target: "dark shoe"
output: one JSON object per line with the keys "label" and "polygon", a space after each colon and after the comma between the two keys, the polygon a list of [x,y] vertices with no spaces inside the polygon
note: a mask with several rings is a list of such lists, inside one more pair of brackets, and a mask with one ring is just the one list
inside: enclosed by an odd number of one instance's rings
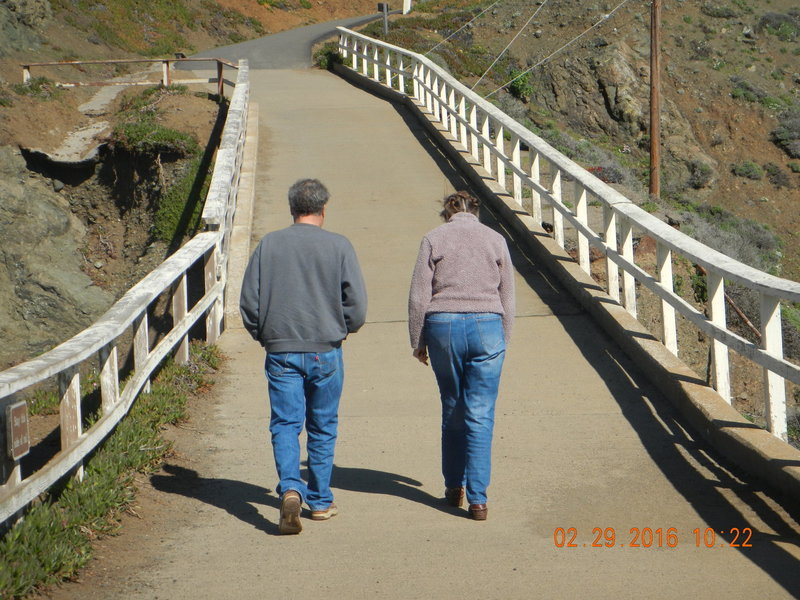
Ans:
{"label": "dark shoe", "polygon": [[483,521],[487,519],[488,509],[486,504],[469,504],[469,513],[472,519],[478,521]]}
{"label": "dark shoe", "polygon": [[447,504],[453,507],[461,507],[463,503],[464,495],[464,487],[457,487],[455,488],[445,488],[445,497]]}
{"label": "dark shoe", "polygon": [[320,521],[329,519],[334,516],[338,514],[338,510],[335,504],[331,503],[326,509],[318,510],[311,510],[311,516],[312,520]]}
{"label": "dark shoe", "polygon": [[300,520],[301,506],[302,501],[299,493],[293,490],[289,490],[282,496],[280,508],[279,531],[282,534],[299,534],[303,528]]}

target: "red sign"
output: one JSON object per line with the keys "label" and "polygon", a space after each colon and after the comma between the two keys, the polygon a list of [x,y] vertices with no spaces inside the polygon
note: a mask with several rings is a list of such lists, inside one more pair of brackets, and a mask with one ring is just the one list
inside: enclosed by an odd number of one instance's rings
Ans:
{"label": "red sign", "polygon": [[28,415],[27,404],[24,400],[6,407],[6,437],[8,445],[8,454],[14,461],[28,454],[30,448],[30,440],[28,424]]}

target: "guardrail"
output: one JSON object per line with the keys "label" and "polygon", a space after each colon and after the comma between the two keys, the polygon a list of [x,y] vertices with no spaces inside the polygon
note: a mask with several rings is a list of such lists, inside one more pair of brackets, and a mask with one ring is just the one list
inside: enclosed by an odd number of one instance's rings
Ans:
{"label": "guardrail", "polygon": [[[661,342],[677,357],[679,350],[676,315],[682,316],[711,339],[712,385],[730,405],[731,374],[728,351],[733,350],[762,367],[765,411],[768,430],[783,440],[787,439],[786,380],[800,385],[800,367],[783,356],[781,302],[800,302],[800,284],[764,273],[707,247],[642,210],[629,199],[547,144],[547,143],[462,84],[426,57],[341,27],[339,31],[339,53],[346,67],[411,99],[446,133],[450,143],[471,157],[513,199],[520,211],[530,214],[537,225],[542,223],[545,211],[550,213],[555,241],[563,250],[567,226],[574,228],[578,265],[591,276],[590,247],[598,249],[605,258],[607,275],[604,291],[636,318],[637,312],[637,284],[645,287],[661,299]],[[727,327],[725,296],[725,280],[750,288],[760,296],[761,346],[749,341]],[[707,316],[673,291],[673,264],[680,256],[706,269],[708,291]],[[656,240],[656,273],[652,275],[634,261],[634,232],[641,232]],[[596,232],[589,223],[589,202],[602,205],[602,227]],[[565,203],[564,181],[574,181],[571,197],[573,208]]]}
{"label": "guardrail", "polygon": [[[2,456],[0,460],[0,524],[12,517],[61,478],[71,473],[82,476],[82,462],[127,413],[140,392],[149,390],[150,378],[162,361],[174,350],[177,362],[187,362],[189,354],[189,331],[204,320],[206,340],[213,344],[221,333],[231,223],[236,203],[245,138],[249,98],[249,69],[245,60],[238,64],[238,74],[212,176],[203,214],[206,230],[198,234],[124,295],[95,324],[45,354],[0,373],[0,435]],[[26,401],[19,399],[26,390],[51,378],[57,379],[60,396],[60,451],[36,472],[23,478],[20,458],[24,454],[27,418]],[[97,360],[101,403],[98,418],[86,431],[81,430],[84,419],[81,404],[81,367],[89,366]],[[150,331],[150,316],[156,304],[167,300],[169,329],[155,334]],[[120,348],[132,357],[132,373],[121,381]],[[189,288],[197,298],[189,303]]]}
{"label": "guardrail", "polygon": [[[225,66],[236,69],[237,65],[223,59],[215,58],[191,58],[181,57],[181,58],[92,60],[78,60],[39,62],[21,65],[23,72],[23,83],[28,83],[32,78],[31,69],[35,67],[54,66],[58,67],[67,66],[80,67],[86,65],[115,64],[161,64],[161,77],[159,81],[143,80],[129,80],[121,77],[111,81],[87,82],[55,82],[55,86],[64,87],[97,86],[126,86],[151,85],[158,83],[165,87],[174,84],[217,83],[217,92],[220,97],[224,97],[224,84],[235,86],[234,82],[223,78],[223,71]],[[211,62],[216,64],[216,78],[195,78],[175,79],[171,70],[175,63],[187,63],[190,62]]]}

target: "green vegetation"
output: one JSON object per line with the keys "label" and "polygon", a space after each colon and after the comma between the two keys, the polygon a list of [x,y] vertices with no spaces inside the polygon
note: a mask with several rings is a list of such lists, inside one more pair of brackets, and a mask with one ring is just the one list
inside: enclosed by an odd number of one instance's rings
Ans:
{"label": "green vegetation", "polygon": [[800,158],[800,109],[796,108],[783,112],[779,117],[779,125],[776,129],[772,131],[772,138],[775,143],[788,154],[790,158]]}
{"label": "green vegetation", "polygon": [[84,481],[70,480],[60,489],[54,489],[32,505],[24,517],[6,532],[0,541],[0,598],[18,598],[29,594],[38,586],[51,584],[72,576],[92,557],[91,539],[99,535],[113,534],[117,525],[116,517],[134,498],[133,474],[152,472],[170,449],[170,443],[163,439],[160,433],[164,425],[176,423],[186,418],[187,399],[210,384],[209,375],[219,366],[220,356],[215,347],[192,344],[190,363],[178,366],[171,359],[167,361],[154,381],[151,393],[140,395],[130,412],[86,463]]}
{"label": "green vegetation", "polygon": [[[127,153],[132,157],[134,163],[146,165],[145,169],[157,169],[158,178],[162,181],[156,201],[153,233],[159,239],[177,245],[184,235],[193,233],[199,228],[204,199],[207,192],[211,174],[209,157],[204,155],[197,141],[190,135],[165,127],[158,122],[158,101],[166,95],[187,94],[185,86],[172,86],[168,88],[151,88],[129,100],[124,107],[122,121],[112,132],[110,146],[116,151]],[[191,159],[180,174],[168,186],[164,181],[162,170],[162,159],[174,160],[180,158]]]}
{"label": "green vegetation", "polygon": [[529,101],[533,93],[533,87],[530,82],[528,73],[522,74],[524,73],[521,69],[512,68],[509,74],[512,80],[508,87],[508,91],[515,97],[525,102]]}
{"label": "green vegetation", "polygon": [[706,15],[713,18],[732,18],[737,16],[736,11],[729,7],[709,3],[701,5],[701,12]]}
{"label": "green vegetation", "polygon": [[332,41],[326,43],[314,52],[313,59],[314,64],[323,69],[332,70],[334,64],[340,63],[342,62],[342,58],[338,51],[338,42]]}
{"label": "green vegetation", "polygon": [[300,0],[300,5],[302,8],[307,10],[312,8],[312,3],[308,1],[310,0]]}
{"label": "green vegetation", "polygon": [[64,92],[57,87],[53,81],[45,77],[33,77],[27,83],[14,84],[12,87],[13,91],[19,95],[32,97],[43,100],[51,100],[60,96]]}
{"label": "green vegetation", "polygon": [[764,170],[757,164],[751,161],[743,161],[743,162],[732,165],[732,173],[740,177],[745,177],[754,180],[761,180],[764,176]]}

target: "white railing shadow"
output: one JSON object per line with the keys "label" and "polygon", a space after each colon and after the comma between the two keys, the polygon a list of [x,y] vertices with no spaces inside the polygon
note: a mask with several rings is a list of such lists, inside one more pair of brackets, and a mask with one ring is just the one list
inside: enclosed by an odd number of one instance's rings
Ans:
{"label": "white railing shadow", "polygon": [[[53,378],[57,379],[60,396],[60,449],[44,466],[23,478],[20,456],[5,450],[12,449],[13,439],[0,444],[3,456],[0,460],[0,524],[11,518],[61,478],[72,473],[81,478],[83,461],[104,439],[128,412],[140,392],[149,390],[150,378],[165,358],[173,352],[176,361],[182,363],[189,359],[189,331],[204,321],[206,342],[215,343],[223,328],[224,300],[232,223],[239,187],[249,104],[249,71],[246,60],[239,62],[237,78],[202,215],[205,228],[131,289],[93,325],[45,354],[0,373],[0,421],[5,432],[8,409],[15,407],[27,415],[23,394],[34,386]],[[98,367],[101,402],[99,418],[84,432],[81,402],[81,373],[92,367]],[[158,302],[167,305],[157,336],[150,326],[150,317]],[[119,356],[123,352],[132,358],[133,371],[122,381]],[[190,276],[196,301],[189,305]]]}
{"label": "white railing shadow", "polygon": [[[712,386],[727,403],[731,403],[730,349],[760,366],[763,374],[764,404],[767,427],[778,439],[787,440],[786,380],[800,385],[800,367],[783,356],[781,302],[800,302],[800,284],[754,269],[694,240],[638,207],[629,199],[547,144],[539,137],[469,89],[423,55],[339,27],[339,53],[346,67],[408,98],[436,124],[450,144],[466,155],[509,195],[520,213],[528,213],[538,228],[549,217],[555,242],[564,249],[567,229],[575,230],[577,261],[583,271],[591,276],[590,247],[597,249],[605,259],[605,291],[611,300],[621,304],[633,317],[637,316],[637,284],[647,288],[661,300],[661,342],[676,357],[680,352],[676,316],[682,316],[711,339]],[[760,346],[746,339],[727,327],[725,307],[725,282],[734,282],[757,293],[760,299]],[[708,301],[705,308],[708,316],[683,299],[673,288],[673,265],[680,257],[704,268],[707,274]],[[656,275],[652,275],[634,261],[634,233],[649,235],[656,241]],[[599,203],[602,210],[601,227],[591,228],[588,206]],[[564,189],[564,181],[571,181],[572,190]],[[568,191],[572,202],[564,202]]]}

